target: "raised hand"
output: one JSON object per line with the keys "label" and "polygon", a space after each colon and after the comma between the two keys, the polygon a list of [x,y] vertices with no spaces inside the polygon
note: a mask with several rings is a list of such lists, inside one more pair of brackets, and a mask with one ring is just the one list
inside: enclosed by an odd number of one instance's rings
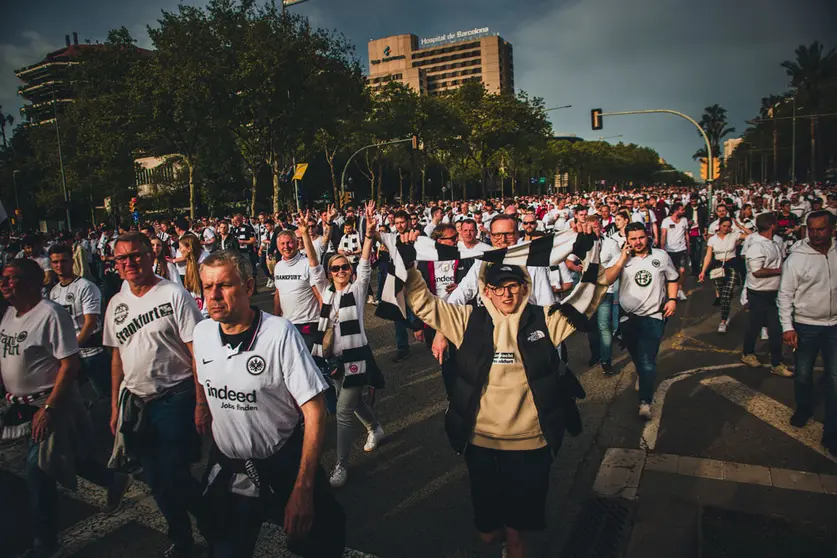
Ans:
{"label": "raised hand", "polygon": [[308,221],[310,217],[310,210],[306,210],[305,212],[300,211],[297,218],[297,226],[301,233],[307,234],[309,230]]}
{"label": "raised hand", "polygon": [[327,207],[327,214],[326,212],[327,221],[330,222],[337,216],[338,212],[334,204],[332,204]]}

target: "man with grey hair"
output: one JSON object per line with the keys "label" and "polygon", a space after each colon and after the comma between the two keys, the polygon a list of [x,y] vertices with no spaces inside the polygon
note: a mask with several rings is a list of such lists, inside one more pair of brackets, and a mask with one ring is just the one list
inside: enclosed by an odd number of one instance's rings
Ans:
{"label": "man with grey hair", "polygon": [[193,297],[181,286],[156,276],[150,241],[146,235],[137,232],[121,235],[114,245],[114,259],[118,270],[128,287],[116,294],[109,303],[105,314],[103,344],[112,348],[112,402],[111,429],[118,442],[124,442],[124,448],[139,459],[155,500],[169,527],[168,534],[173,543],[164,556],[188,557],[194,554],[191,522],[187,510],[195,510],[200,486],[190,473],[190,464],[200,456],[200,440],[198,435],[209,432],[210,418],[205,396],[194,375],[192,346],[193,330],[202,317]]}
{"label": "man with grey hair", "polygon": [[343,554],[345,535],[345,514],[334,498],[320,460],[325,434],[326,407],[323,395],[327,385],[297,330],[288,320],[255,309],[251,304],[254,282],[244,257],[236,251],[217,251],[203,262],[200,273],[209,318],[195,327],[195,353],[198,380],[204,387],[212,417],[212,444],[202,500],[201,530],[209,542],[213,558],[235,558],[252,556],[261,527],[273,508],[282,514],[289,550],[302,557],[335,558]]}
{"label": "man with grey hair", "polygon": [[[280,257],[274,268],[274,301],[273,310],[275,315],[284,317],[290,321],[302,335],[309,350],[313,347],[320,311],[319,294],[316,289],[308,258],[300,253],[296,233],[290,230],[283,230],[276,235],[276,248]],[[306,238],[308,234],[307,214],[305,219],[300,220],[299,234]]]}

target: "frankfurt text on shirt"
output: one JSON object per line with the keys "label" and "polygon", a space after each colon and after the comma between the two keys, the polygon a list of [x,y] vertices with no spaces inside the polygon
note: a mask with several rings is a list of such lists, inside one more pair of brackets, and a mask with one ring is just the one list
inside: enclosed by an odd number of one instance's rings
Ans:
{"label": "frankfurt text on shirt", "polygon": [[[164,303],[145,313],[139,315],[134,318],[123,328],[117,333],[117,337],[121,345],[125,343],[139,330],[146,325],[163,317],[169,316],[173,314],[173,308],[171,303]],[[118,316],[115,321],[119,321]]]}

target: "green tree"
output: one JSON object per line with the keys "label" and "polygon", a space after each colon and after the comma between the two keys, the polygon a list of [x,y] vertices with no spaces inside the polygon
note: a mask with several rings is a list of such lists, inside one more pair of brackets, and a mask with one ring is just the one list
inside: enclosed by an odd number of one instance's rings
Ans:
{"label": "green tree", "polygon": [[822,105],[824,92],[827,86],[833,83],[837,77],[837,52],[834,48],[824,53],[824,46],[815,40],[810,46],[802,45],[798,46],[795,51],[796,58],[781,63],[787,74],[791,78],[790,85],[798,90],[807,109],[811,113],[809,117],[810,125],[810,162],[809,175],[812,182],[816,181],[818,176],[817,171],[817,133],[819,121],[818,113]]}
{"label": "green tree", "polygon": [[[727,110],[717,104],[705,107],[704,112],[699,122],[699,124],[703,129],[708,137],[714,158],[720,158],[720,148],[721,140],[728,135],[735,132],[735,127],[728,127],[727,114]],[[704,146],[693,155],[693,159],[702,158],[706,158],[706,150]]]}

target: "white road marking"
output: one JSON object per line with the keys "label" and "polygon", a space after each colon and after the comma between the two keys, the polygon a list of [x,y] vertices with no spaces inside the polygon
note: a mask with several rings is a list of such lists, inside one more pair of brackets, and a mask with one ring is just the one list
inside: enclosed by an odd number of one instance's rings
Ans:
{"label": "white road marking", "polygon": [[460,464],[450,471],[434,479],[421,488],[415,491],[400,503],[385,514],[381,519],[386,519],[399,514],[422,501],[435,492],[445,487],[445,485],[458,479],[467,473],[465,464]]}
{"label": "white road marking", "polygon": [[837,463],[837,458],[829,454],[821,445],[823,430],[823,425],[817,421],[811,420],[805,428],[796,428],[788,424],[793,412],[790,408],[736,380],[728,376],[718,376],[701,380],[701,384],[710,388],[717,393],[781,432],[794,439],[833,462]]}
{"label": "white road marking", "polygon": [[746,366],[742,363],[729,364],[700,367],[680,372],[664,380],[658,387],[654,395],[652,405],[652,418],[646,422],[640,441],[640,447],[645,450],[653,451],[656,446],[666,396],[669,390],[675,383],[701,373]]}

